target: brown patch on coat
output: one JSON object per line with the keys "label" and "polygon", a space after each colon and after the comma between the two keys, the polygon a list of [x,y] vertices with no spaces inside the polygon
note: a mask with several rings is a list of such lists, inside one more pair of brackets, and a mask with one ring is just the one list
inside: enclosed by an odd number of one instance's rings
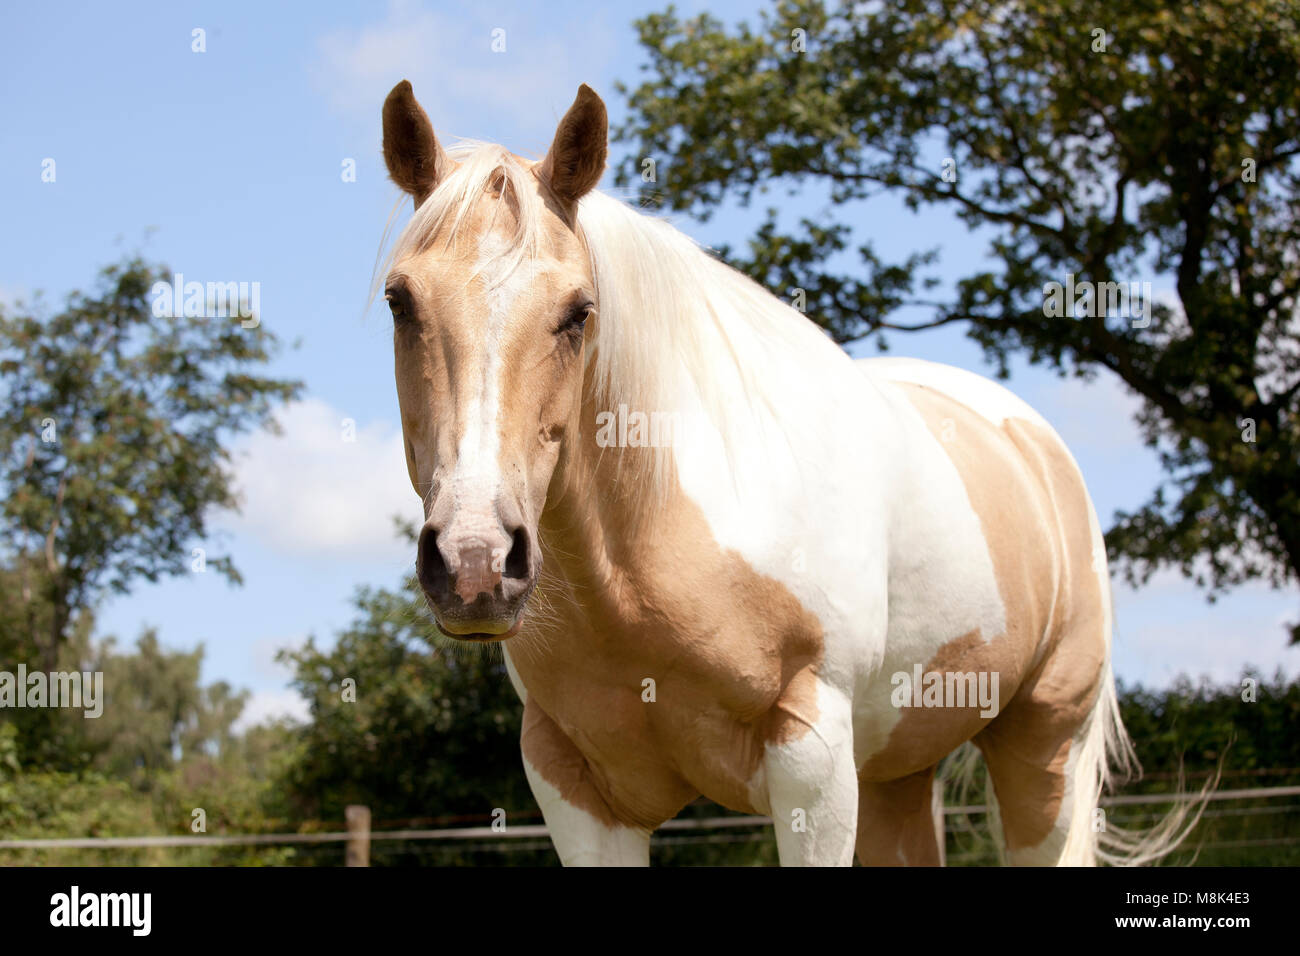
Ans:
{"label": "brown patch on coat", "polygon": [[[820,623],[782,583],[755,571],[739,554],[719,547],[698,507],[677,487],[646,521],[633,520],[646,511],[637,487],[618,481],[618,456],[665,453],[654,449],[599,450],[591,428],[562,464],[540,526],[549,574],[530,608],[522,633],[510,643],[511,659],[528,689],[528,706],[544,712],[574,749],[548,750],[524,742],[529,760],[553,786],[575,779],[577,751],[585,762],[584,787],[568,785],[566,798],[604,820],[608,814],[628,825],[653,829],[702,793],[726,807],[750,813],[764,808],[765,794],[753,792],[767,743],[798,739],[816,719],[816,670],[824,650]],[[655,702],[642,700],[645,678],[655,680]],[[593,422],[598,409],[584,400],[584,421]]]}
{"label": "brown patch on coat", "polygon": [[1061,514],[1077,514],[1083,519],[1064,523],[1061,542],[1062,566],[1058,604],[1041,663],[1025,677],[1020,691],[997,719],[976,740],[986,759],[1000,805],[1007,847],[1012,850],[1039,845],[1053,830],[1067,783],[1064,772],[1072,741],[1094,706],[1103,673],[1108,625],[1099,574],[1093,570],[1093,537],[1087,518],[1088,496],[1078,469],[1055,438],[1038,424],[1014,419],[1003,426],[1054,493]]}
{"label": "brown patch on coat", "polygon": [[524,705],[521,738],[521,749],[525,758],[559,793],[566,802],[589,813],[603,824],[612,827],[621,823],[613,814],[594,780],[592,770],[586,759],[559,727],[535,702],[530,699]]}
{"label": "brown patch on coat", "polygon": [[[954,463],[985,536],[1006,617],[1006,632],[988,637],[975,630],[941,647],[924,666],[923,671],[998,671],[1001,710],[994,718],[980,718],[978,708],[910,708],[904,711],[884,748],[859,771],[862,784],[883,782],[920,772],[972,737],[984,752],[1003,813],[1005,834],[1010,849],[1039,844],[1054,828],[1065,788],[1064,767],[1071,741],[1090,711],[1099,686],[1105,654],[1104,605],[1092,558],[1089,500],[1078,471],[1053,432],[1025,419],[1009,419],[999,427],[943,393],[924,386],[898,383]],[[945,419],[951,422],[948,441],[943,441]]]}

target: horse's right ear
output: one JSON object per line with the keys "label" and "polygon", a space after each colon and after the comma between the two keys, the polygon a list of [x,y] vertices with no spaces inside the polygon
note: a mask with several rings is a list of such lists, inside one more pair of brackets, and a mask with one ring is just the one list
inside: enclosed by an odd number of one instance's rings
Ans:
{"label": "horse's right ear", "polygon": [[390,176],[401,189],[412,196],[417,208],[434,190],[439,180],[447,174],[450,160],[436,139],[430,119],[415,99],[410,81],[403,80],[397,84],[386,98],[383,108],[383,153]]}
{"label": "horse's right ear", "polygon": [[580,86],[575,100],[561,121],[548,152],[537,168],[537,174],[563,203],[572,207],[584,195],[595,187],[604,173],[607,153],[608,123],[606,107],[598,95],[585,83]]}

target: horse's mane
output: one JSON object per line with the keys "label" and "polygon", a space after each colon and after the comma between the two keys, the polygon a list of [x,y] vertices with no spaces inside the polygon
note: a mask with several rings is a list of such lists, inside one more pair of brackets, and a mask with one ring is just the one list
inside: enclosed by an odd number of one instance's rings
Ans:
{"label": "horse's mane", "polygon": [[[639,212],[617,199],[594,190],[578,202],[577,229],[590,255],[599,310],[588,340],[586,385],[598,408],[617,412],[620,406],[644,412],[686,416],[703,414],[730,458],[737,432],[761,420],[780,420],[780,400],[762,374],[771,362],[788,362],[822,336],[799,313],[739,272],[721,262],[666,221]],[[460,228],[481,198],[496,197],[499,214],[513,220],[512,240],[504,254],[512,257],[512,269],[539,252],[544,226],[532,176],[503,146],[463,141],[447,151],[458,164],[414,214],[376,275],[372,297],[394,262],[443,241],[454,243]],[[671,454],[633,456],[648,473],[635,476],[648,483],[649,499],[659,499],[673,479]]]}

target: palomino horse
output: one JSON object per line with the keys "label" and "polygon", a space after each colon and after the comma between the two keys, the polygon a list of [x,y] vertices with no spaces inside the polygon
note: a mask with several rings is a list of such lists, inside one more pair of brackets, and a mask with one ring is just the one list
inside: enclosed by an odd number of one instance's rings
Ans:
{"label": "palomino horse", "polygon": [[1013,863],[1090,864],[1100,855],[1093,813],[1112,758],[1129,756],[1111,673],[1109,580],[1099,525],[1076,463],[1046,421],[1009,392],[968,372],[920,361],[853,361],[803,316],[669,227],[593,190],[606,167],[607,115],[600,97],[583,85],[540,163],[479,143],[445,151],[405,80],[383,104],[383,151],[391,176],[417,206],[382,274],[394,321],[397,384],[410,480],[426,504],[416,571],[441,632],[465,642],[500,642],[524,711],[521,747],[525,771],[564,864],[648,864],[651,832],[700,795],[739,811],[772,815],[781,864],[892,864],[940,861],[930,797],[939,761],[968,740],[983,751]]}

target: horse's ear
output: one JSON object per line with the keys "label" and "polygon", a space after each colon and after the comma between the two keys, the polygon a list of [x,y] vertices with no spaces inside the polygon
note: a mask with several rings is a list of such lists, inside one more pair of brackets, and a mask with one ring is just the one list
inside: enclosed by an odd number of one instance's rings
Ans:
{"label": "horse's ear", "polygon": [[538,175],[561,201],[571,205],[596,186],[604,172],[607,152],[608,121],[606,107],[598,95],[587,84],[582,84],[573,103],[561,121],[550,149],[538,168]]}
{"label": "horse's ear", "polygon": [[409,81],[401,80],[388,95],[383,106],[383,153],[390,176],[401,189],[412,196],[417,207],[432,193],[439,180],[447,174],[450,160],[436,139],[430,120],[415,98]]}

